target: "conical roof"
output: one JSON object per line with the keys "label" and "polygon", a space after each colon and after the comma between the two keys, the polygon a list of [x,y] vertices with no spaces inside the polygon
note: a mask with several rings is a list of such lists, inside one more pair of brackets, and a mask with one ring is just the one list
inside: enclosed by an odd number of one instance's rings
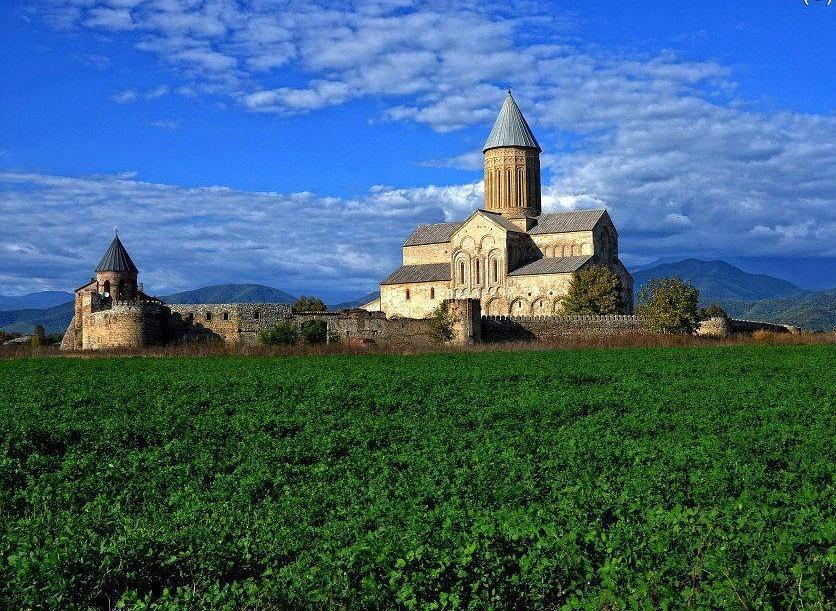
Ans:
{"label": "conical roof", "polygon": [[483,152],[492,148],[511,146],[533,148],[540,153],[541,149],[509,90],[491,131],[483,148]]}
{"label": "conical roof", "polygon": [[117,235],[113,240],[97,267],[95,272],[138,272],[137,268],[123,245]]}

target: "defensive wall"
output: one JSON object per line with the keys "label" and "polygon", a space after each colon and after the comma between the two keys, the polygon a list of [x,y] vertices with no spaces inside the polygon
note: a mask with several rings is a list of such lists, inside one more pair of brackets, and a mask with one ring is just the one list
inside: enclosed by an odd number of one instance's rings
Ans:
{"label": "defensive wall", "polygon": [[481,317],[481,337],[484,342],[521,341],[551,341],[568,336],[607,336],[636,333],[643,333],[644,329],[641,319],[634,315],[569,316],[557,315],[531,315],[515,316],[490,315]]}

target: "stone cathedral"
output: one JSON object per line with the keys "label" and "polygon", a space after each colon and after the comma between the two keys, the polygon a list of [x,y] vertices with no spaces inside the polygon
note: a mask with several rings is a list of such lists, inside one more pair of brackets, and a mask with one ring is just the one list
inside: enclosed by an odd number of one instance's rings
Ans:
{"label": "stone cathedral", "polygon": [[541,209],[540,147],[509,90],[483,149],[485,208],[476,210],[463,221],[418,226],[403,244],[403,264],[380,283],[380,300],[366,305],[367,309],[379,309],[388,316],[425,318],[445,299],[480,299],[482,312],[491,315],[560,315],[562,297],[566,294],[573,272],[594,265],[606,266],[618,275],[623,287],[622,302],[628,314],[633,305],[633,279],[618,257],[618,232],[605,209],[592,209],[542,214]]}

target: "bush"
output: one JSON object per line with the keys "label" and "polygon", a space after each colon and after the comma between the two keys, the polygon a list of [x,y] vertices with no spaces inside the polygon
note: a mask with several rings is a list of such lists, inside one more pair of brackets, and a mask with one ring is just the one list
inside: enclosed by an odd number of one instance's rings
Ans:
{"label": "bush", "polygon": [[428,318],[430,335],[439,343],[451,342],[454,336],[453,327],[454,320],[449,311],[447,302],[443,301],[432,313]]}
{"label": "bush", "polygon": [[563,311],[569,314],[591,315],[616,314],[621,308],[621,297],[622,285],[617,275],[609,269],[603,266],[592,266],[573,273],[567,294],[562,300]]}
{"label": "bush", "polygon": [[292,345],[296,342],[298,334],[296,330],[287,322],[283,322],[276,325],[272,330],[264,331],[259,334],[259,342],[263,345]]}
{"label": "bush", "polygon": [[327,310],[327,307],[321,299],[312,296],[308,297],[303,295],[298,298],[292,306],[292,311],[295,313],[310,312],[322,312]]}
{"label": "bush", "polygon": [[644,318],[646,326],[652,331],[662,333],[677,333],[690,334],[694,332],[699,322],[699,290],[690,283],[685,283],[680,277],[676,276],[671,278],[652,279],[641,289],[638,300],[637,314]]}
{"label": "bush", "polygon": [[701,309],[699,316],[700,320],[706,320],[712,318],[720,318],[727,319],[730,317],[727,313],[720,305],[715,303],[710,305],[705,308]]}
{"label": "bush", "polygon": [[327,335],[327,325],[325,321],[317,319],[304,321],[301,325],[300,332],[306,344],[316,344],[325,342]]}
{"label": "bush", "polygon": [[34,330],[33,334],[31,338],[31,345],[34,347],[38,347],[45,346],[47,342],[46,339],[45,328],[41,325],[37,325]]}
{"label": "bush", "polygon": [[753,334],[753,339],[756,343],[761,344],[769,344],[773,342],[776,338],[776,334],[770,331],[761,329],[762,330],[756,330]]}

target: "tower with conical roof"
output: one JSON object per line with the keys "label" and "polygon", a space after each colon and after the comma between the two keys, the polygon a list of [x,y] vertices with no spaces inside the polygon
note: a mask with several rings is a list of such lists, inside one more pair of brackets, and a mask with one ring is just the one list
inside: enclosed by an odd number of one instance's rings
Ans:
{"label": "tower with conical roof", "polygon": [[483,147],[484,167],[485,209],[503,214],[527,231],[530,218],[541,215],[540,147],[509,90],[491,131]]}
{"label": "tower with conical roof", "polygon": [[124,246],[119,238],[117,233],[101,260],[96,269],[96,279],[99,293],[115,300],[131,300],[136,299],[138,292],[137,280],[138,270]]}

